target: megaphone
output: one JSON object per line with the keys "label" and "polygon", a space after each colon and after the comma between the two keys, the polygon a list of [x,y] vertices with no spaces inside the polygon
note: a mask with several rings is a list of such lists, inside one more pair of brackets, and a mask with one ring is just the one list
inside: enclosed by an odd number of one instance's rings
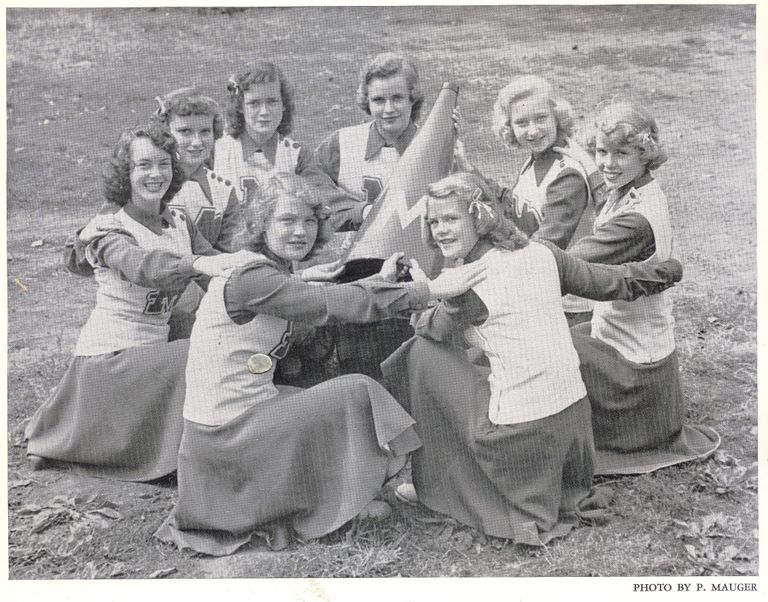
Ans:
{"label": "megaphone", "polygon": [[452,115],[458,96],[458,85],[445,82],[425,122],[398,162],[388,182],[373,204],[370,212],[361,226],[343,259],[344,269],[337,281],[350,282],[377,273],[386,259],[396,252],[403,252],[406,259],[415,258],[428,277],[432,278],[438,274],[442,266],[442,257],[438,250],[428,247],[421,237],[421,216],[425,209],[421,200],[430,185],[449,174],[452,165],[455,131]]}

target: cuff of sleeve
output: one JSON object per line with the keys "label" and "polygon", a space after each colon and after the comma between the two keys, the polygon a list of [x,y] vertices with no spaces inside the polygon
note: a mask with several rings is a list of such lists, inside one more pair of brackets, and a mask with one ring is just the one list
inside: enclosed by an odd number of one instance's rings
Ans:
{"label": "cuff of sleeve", "polygon": [[189,277],[197,275],[197,271],[193,268],[193,264],[201,255],[184,255],[181,259],[178,265],[177,273],[182,276],[189,276]]}
{"label": "cuff of sleeve", "polygon": [[412,293],[411,308],[412,310],[419,311],[426,309],[430,298],[429,288],[426,282],[412,282],[408,288],[408,290]]}

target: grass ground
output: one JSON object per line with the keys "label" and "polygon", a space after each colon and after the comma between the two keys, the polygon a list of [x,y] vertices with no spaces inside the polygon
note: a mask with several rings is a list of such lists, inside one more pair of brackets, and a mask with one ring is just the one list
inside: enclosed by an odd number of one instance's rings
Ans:
{"label": "grass ground", "polygon": [[[7,98],[8,442],[9,572],[11,579],[212,577],[573,576],[757,575],[757,482],[755,58],[755,13],[750,6],[561,7],[453,7],[256,9],[233,13],[209,9],[40,10],[10,9],[7,13]],[[88,218],[100,204],[98,175],[121,128],[147,119],[156,94],[191,83],[222,99],[226,77],[248,59],[267,56],[279,63],[294,85],[298,107],[294,136],[313,145],[333,129],[363,120],[353,101],[356,71],[365,59],[390,48],[410,53],[418,61],[429,103],[444,80],[458,80],[468,156],[489,175],[511,182],[524,157],[501,148],[490,133],[490,108],[498,90],[513,74],[537,72],[554,81],[583,117],[600,99],[619,93],[641,98],[658,119],[671,159],[657,174],[670,200],[679,257],[686,267],[684,282],[674,290],[677,339],[690,421],[714,426],[724,438],[721,451],[710,461],[607,482],[614,492],[611,518],[605,523],[577,529],[571,536],[541,549],[528,549],[495,540],[431,513],[394,504],[394,516],[382,524],[354,523],[327,537],[272,554],[259,542],[231,557],[216,560],[182,553],[151,538],[175,500],[173,481],[150,484],[115,483],[56,471],[30,472],[24,457],[23,426],[36,407],[46,399],[66,368],[77,334],[94,303],[94,282],[70,275],[59,262],[65,237]],[[391,484],[383,495],[393,501]]]}

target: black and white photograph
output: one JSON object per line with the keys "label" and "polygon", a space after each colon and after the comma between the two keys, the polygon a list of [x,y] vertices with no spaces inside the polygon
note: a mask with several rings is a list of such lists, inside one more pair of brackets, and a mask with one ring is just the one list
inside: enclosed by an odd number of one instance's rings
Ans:
{"label": "black and white photograph", "polygon": [[6,7],[6,92],[7,586],[20,593],[36,583],[184,581],[190,590],[223,579],[298,588],[260,599],[336,600],[335,585],[363,577],[371,599],[432,599],[409,578],[431,578],[445,595],[536,581],[602,587],[605,577],[621,577],[619,595],[696,591],[754,598],[759,576],[757,337],[758,144],[758,4],[688,4],[88,7]]}

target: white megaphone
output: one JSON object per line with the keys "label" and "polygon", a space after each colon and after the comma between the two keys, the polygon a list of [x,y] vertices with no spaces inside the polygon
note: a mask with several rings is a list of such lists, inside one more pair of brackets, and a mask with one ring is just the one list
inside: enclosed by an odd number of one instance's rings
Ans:
{"label": "white megaphone", "polygon": [[395,252],[404,252],[406,261],[414,257],[429,278],[434,278],[442,268],[442,256],[437,250],[427,246],[421,235],[421,218],[425,209],[421,200],[430,185],[449,174],[452,164],[455,139],[455,131],[452,114],[458,98],[458,85],[445,82],[425,122],[398,162],[388,182],[374,203],[370,212],[358,231],[343,261],[345,265],[344,270],[338,280],[342,282],[349,282],[377,273],[383,262]]}

